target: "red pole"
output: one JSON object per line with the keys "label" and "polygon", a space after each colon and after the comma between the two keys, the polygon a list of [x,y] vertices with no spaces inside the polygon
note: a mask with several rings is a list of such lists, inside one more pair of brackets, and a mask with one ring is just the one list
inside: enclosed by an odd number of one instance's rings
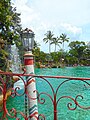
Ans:
{"label": "red pole", "polygon": [[56,98],[56,94],[54,94],[54,104],[53,102],[54,106],[54,120],[57,120],[57,107]]}
{"label": "red pole", "polygon": [[6,83],[4,83],[3,87],[4,85],[3,92],[3,109],[4,113],[3,114],[3,118],[6,118],[7,111],[6,106]]}

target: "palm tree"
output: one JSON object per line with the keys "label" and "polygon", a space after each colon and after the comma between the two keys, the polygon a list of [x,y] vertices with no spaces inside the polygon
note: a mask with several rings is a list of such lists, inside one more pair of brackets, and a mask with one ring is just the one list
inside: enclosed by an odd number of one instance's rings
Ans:
{"label": "palm tree", "polygon": [[64,66],[64,61],[65,57],[64,50],[64,42],[69,42],[69,38],[67,38],[67,35],[62,33],[60,36],[60,40],[61,40],[63,45],[62,48],[62,52],[63,50],[62,54],[63,56],[61,58],[61,64],[63,68]]}
{"label": "palm tree", "polygon": [[69,38],[67,38],[67,35],[62,33],[60,36],[60,40],[62,41],[63,47],[63,51],[64,49],[64,42],[69,42]]}
{"label": "palm tree", "polygon": [[51,43],[52,44],[56,45],[55,46],[55,53],[56,51],[56,46],[59,46],[60,48],[60,45],[58,45],[63,43],[59,40],[61,39],[57,37],[55,39],[54,37]]}
{"label": "palm tree", "polygon": [[34,48],[38,48],[40,45],[37,41],[34,40]]}
{"label": "palm tree", "polygon": [[48,32],[44,35],[47,36],[42,40],[47,43],[49,42],[49,54],[51,50],[50,51],[50,46],[51,42],[54,38],[53,39],[54,34],[50,31],[46,31]]}

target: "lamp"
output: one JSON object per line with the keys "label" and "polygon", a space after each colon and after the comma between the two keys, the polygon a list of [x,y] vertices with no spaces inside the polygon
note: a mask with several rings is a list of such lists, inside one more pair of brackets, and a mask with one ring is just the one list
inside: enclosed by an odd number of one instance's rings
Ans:
{"label": "lamp", "polygon": [[[34,32],[30,29],[26,28],[25,30],[21,31],[21,39],[24,47],[26,51],[25,50],[24,59],[24,65],[26,69],[25,74],[34,74],[34,55],[32,54],[32,50],[34,46],[34,36],[35,36]],[[37,116],[38,119],[38,113],[37,102],[37,98],[36,100],[37,96],[37,93],[33,91],[36,91],[36,85],[35,78],[29,78],[27,75],[26,78],[26,86],[27,84],[26,88],[27,94],[25,94],[25,113],[27,117],[29,113],[30,118],[31,116],[30,120],[35,120]],[[27,108],[28,110],[30,112],[27,112]],[[30,99],[30,97],[32,98],[34,99]],[[28,102],[28,106],[27,104]]]}
{"label": "lamp", "polygon": [[25,30],[21,31],[21,39],[24,47],[26,51],[32,51],[32,50],[34,46],[34,35],[35,35],[33,31],[30,29],[26,28]]}

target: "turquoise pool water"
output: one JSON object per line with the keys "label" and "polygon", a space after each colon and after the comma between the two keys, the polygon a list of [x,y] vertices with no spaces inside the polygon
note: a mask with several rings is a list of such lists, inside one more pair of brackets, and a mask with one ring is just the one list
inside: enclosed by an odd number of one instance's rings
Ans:
{"label": "turquoise pool water", "polygon": [[[90,90],[89,86],[87,89],[84,85],[85,84],[87,86],[86,84],[81,81],[71,81],[64,83],[60,88],[57,95],[57,99],[61,96],[67,95],[68,96],[72,96],[70,97],[74,98],[79,94],[83,96],[83,100],[80,98],[78,98],[78,100],[81,106],[90,106]],[[76,107],[75,106],[74,102],[71,100],[67,98],[64,98],[59,101],[57,109],[58,113],[58,120],[90,120],[90,110],[84,110],[78,107],[77,108],[77,109],[73,111],[69,110],[68,109],[67,105],[68,103],[72,103],[71,109],[72,108]],[[44,69],[35,69],[35,74],[38,75],[43,75],[60,76],[64,76],[81,77],[85,77],[90,78],[90,67],[65,67],[67,68],[62,68]],[[45,103],[43,105],[39,104],[38,103],[39,108],[39,112],[40,114],[44,114],[46,118],[46,120],[53,120],[53,107],[52,103],[49,98],[48,96],[42,95],[41,97],[45,98]],[[7,106],[8,110],[14,107],[16,109],[19,111],[25,112],[24,111],[24,96],[20,97],[18,97],[12,98],[10,97],[7,102]],[[52,92],[49,85],[43,80],[39,79],[36,79],[37,89],[40,92],[45,92],[51,95],[52,97]],[[60,83],[64,81],[64,79],[46,79],[50,82],[56,92],[56,90],[57,88]],[[24,120],[20,115],[19,116],[20,120]],[[22,91],[24,90],[19,90],[20,93],[24,92]],[[9,120],[13,120],[11,119],[9,118]]]}

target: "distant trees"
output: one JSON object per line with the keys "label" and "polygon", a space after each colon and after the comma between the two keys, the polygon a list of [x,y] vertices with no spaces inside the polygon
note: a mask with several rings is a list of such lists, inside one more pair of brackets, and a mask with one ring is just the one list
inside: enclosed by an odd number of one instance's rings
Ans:
{"label": "distant trees", "polygon": [[69,44],[70,49],[69,52],[70,56],[72,56],[73,58],[73,56],[78,59],[78,64],[79,64],[81,59],[83,59],[84,49],[85,51],[86,47],[85,42],[80,41],[82,42],[78,41],[74,41]]}
{"label": "distant trees", "polygon": [[53,52],[56,52],[56,46],[59,46],[59,48],[61,43],[62,45],[62,42],[61,42],[59,37],[54,38],[56,37],[54,37],[51,42],[51,44],[54,44],[55,46],[55,51]]}
{"label": "distant trees", "polygon": [[56,37],[54,37],[54,34],[50,31],[46,31],[48,32],[44,35],[47,36],[42,40],[46,43],[50,42],[49,43],[49,54],[51,50],[50,45],[54,44],[55,46],[55,50],[54,50],[56,53],[56,46],[59,46],[59,48],[61,43],[63,46],[62,45],[62,49],[64,52],[64,44],[65,42],[69,42],[69,38],[66,37],[68,36],[64,33],[65,34],[62,33],[59,38],[58,36]]}
{"label": "distant trees", "polygon": [[[90,44],[89,42],[88,46],[83,42],[77,41],[73,41],[70,43],[69,44],[70,50],[68,52],[64,50],[65,44],[63,43],[68,42],[69,42],[69,39],[65,33],[62,33],[59,37],[55,37],[52,31],[50,30],[45,34],[45,38],[42,40],[46,43],[49,43],[49,52],[48,54],[44,52],[40,51],[40,49],[36,41],[34,41],[34,46],[35,44],[33,51],[34,56],[35,54],[35,61],[38,63],[40,61],[44,64],[46,61],[48,55],[49,57],[49,58],[53,60],[53,63],[57,64],[57,63],[59,64],[62,57],[64,54],[64,60],[66,65],[72,65],[76,63],[79,64],[90,65]],[[9,53],[8,50],[10,46],[14,43],[16,43],[16,44],[20,49],[21,55],[20,53],[21,57],[23,53],[22,46],[19,40],[20,34],[21,28],[22,30],[21,26],[20,22],[21,22],[20,18],[20,14],[16,12],[16,8],[13,8],[11,2],[11,0],[1,0],[0,3],[0,69],[5,70],[7,66],[6,66]],[[55,46],[55,48],[54,52],[51,52],[51,45],[54,44]],[[56,49],[58,45],[60,47],[61,43],[63,48],[58,51]]]}
{"label": "distant trees", "polygon": [[66,37],[68,36],[64,33],[63,35],[63,32],[60,36],[60,39],[62,43],[63,47],[62,49],[64,50],[64,44],[65,42],[69,42],[69,38]]}
{"label": "distant trees", "polygon": [[49,54],[51,51],[51,47],[50,49],[51,41],[55,39],[54,38],[53,36],[54,36],[53,32],[49,31],[46,31],[48,32],[44,35],[47,36],[42,40],[46,43],[49,43]]}
{"label": "distant trees", "polygon": [[[67,65],[65,66],[71,66],[69,65],[73,66],[74,64],[81,65],[90,65],[90,47],[89,42],[86,46],[85,42],[81,41],[74,41],[70,42],[69,41],[70,37],[69,39],[65,33],[63,33],[59,36],[61,37],[55,37],[54,34],[50,34],[51,38],[50,36],[50,39],[46,39],[49,38],[47,37],[43,39],[46,40],[46,44],[48,42],[50,42],[49,46],[50,45],[54,44],[55,45],[55,49],[54,52],[51,52],[47,55],[50,56],[52,58],[53,62],[53,64],[58,64],[58,65],[62,63],[63,62],[63,64]],[[68,48],[69,47],[70,49],[67,51],[64,50],[64,46],[65,48],[64,44],[65,42],[69,42]],[[56,46],[59,46],[59,48],[61,43],[62,45],[62,49],[61,49],[58,51],[56,51]],[[47,34],[46,34],[47,36],[49,35]],[[63,59],[64,61],[62,61]]]}

